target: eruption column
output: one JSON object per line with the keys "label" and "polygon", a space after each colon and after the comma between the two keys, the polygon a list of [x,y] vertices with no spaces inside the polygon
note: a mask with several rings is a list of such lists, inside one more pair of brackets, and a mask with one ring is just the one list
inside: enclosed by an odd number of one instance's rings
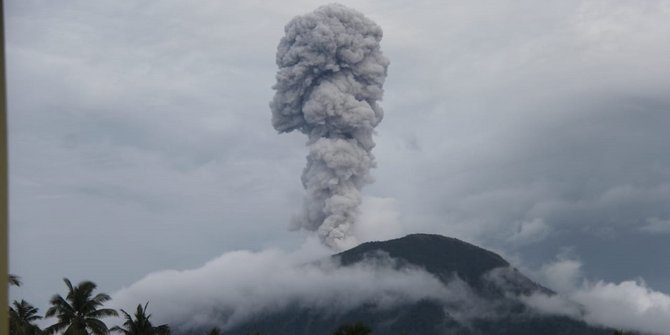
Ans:
{"label": "eruption column", "polygon": [[356,218],[361,200],[360,191],[363,185],[371,181],[369,171],[375,164],[371,151],[375,145],[373,138],[374,128],[383,119],[383,110],[376,102],[382,98],[384,82],[389,62],[383,55],[380,49],[382,30],[378,25],[358,12],[338,4],[321,7],[311,13],[293,19],[285,26],[285,35],[279,43],[276,60],[278,66],[277,83],[272,87],[277,91],[270,105],[272,112],[272,124],[280,133],[298,130],[307,135],[309,152],[306,165],[301,178],[306,194],[303,212],[293,220],[293,227],[315,231],[328,246],[338,249],[346,245]]}

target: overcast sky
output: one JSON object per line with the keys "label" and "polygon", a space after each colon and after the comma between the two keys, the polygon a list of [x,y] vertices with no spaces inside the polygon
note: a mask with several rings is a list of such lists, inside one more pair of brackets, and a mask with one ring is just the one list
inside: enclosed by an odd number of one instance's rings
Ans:
{"label": "overcast sky", "polygon": [[[275,52],[285,24],[295,15],[307,13],[323,3],[312,1],[159,1],[16,1],[5,3],[10,157],[10,271],[23,277],[24,286],[12,289],[11,298],[23,298],[43,309],[52,294],[65,292],[62,278],[94,280],[104,292],[114,292],[158,270],[195,268],[231,250],[298,249],[308,233],[287,231],[291,216],[301,209],[303,193],[300,177],[307,152],[302,134],[277,134],[271,125],[269,105],[276,73]],[[567,254],[578,260],[584,277],[612,282],[641,279],[653,290],[670,293],[670,131],[670,1],[341,1],[363,13],[383,28],[382,50],[390,62],[383,103],[385,117],[377,129],[375,183],[364,188],[364,225],[359,232],[362,239],[385,239],[415,232],[431,232],[456,237],[499,252],[516,266],[532,274]]]}

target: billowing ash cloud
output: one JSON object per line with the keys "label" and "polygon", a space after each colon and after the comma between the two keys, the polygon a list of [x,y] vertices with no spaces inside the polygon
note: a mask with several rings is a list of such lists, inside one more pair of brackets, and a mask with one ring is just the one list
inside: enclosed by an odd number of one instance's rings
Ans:
{"label": "billowing ash cloud", "polygon": [[293,227],[316,231],[321,239],[330,247],[339,248],[347,245],[361,200],[360,190],[364,184],[371,181],[369,171],[375,164],[371,151],[375,145],[372,137],[375,126],[383,119],[383,109],[376,103],[382,98],[384,82],[389,62],[382,54],[379,43],[382,37],[382,29],[360,13],[337,4],[320,7],[312,13],[294,18],[285,27],[286,35],[282,38],[278,47],[276,63],[279,67],[275,89],[276,93],[270,105],[272,112],[272,125],[280,132],[301,131],[308,136],[309,155],[302,177],[302,183],[307,193],[303,211],[293,222]]}

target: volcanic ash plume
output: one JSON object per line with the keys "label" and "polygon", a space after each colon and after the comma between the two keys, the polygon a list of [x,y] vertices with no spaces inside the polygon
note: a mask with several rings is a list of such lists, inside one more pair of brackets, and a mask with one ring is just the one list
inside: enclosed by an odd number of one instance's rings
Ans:
{"label": "volcanic ash plume", "polygon": [[369,171],[375,164],[371,151],[375,144],[372,137],[375,126],[383,119],[383,110],[376,102],[382,98],[384,82],[389,62],[382,54],[379,44],[383,34],[380,27],[360,13],[341,5],[334,4],[322,7],[312,13],[292,19],[285,27],[285,35],[279,43],[276,60],[279,69],[277,74],[276,93],[271,103],[273,127],[280,132],[299,130],[308,136],[308,149],[307,164],[302,176],[302,183],[307,193],[302,214],[294,219],[294,227],[315,231],[328,246],[338,249],[347,245],[361,200],[360,191],[363,185],[371,181]]}

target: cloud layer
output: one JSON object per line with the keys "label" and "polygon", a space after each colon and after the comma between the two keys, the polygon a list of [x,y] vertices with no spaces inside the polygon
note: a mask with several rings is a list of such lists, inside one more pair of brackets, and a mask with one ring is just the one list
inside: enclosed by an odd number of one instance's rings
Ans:
{"label": "cloud layer", "polygon": [[536,294],[523,299],[527,304],[542,312],[565,315],[580,318],[590,323],[623,329],[642,331],[660,334],[670,334],[670,295],[652,289],[642,280],[627,280],[615,283],[602,280],[592,281],[586,279],[581,272],[581,262],[573,259],[560,259],[555,262],[545,266],[542,270],[542,276],[547,284],[558,291],[560,295],[549,296],[542,294]]}
{"label": "cloud layer", "polygon": [[303,247],[293,252],[270,249],[257,252],[241,251],[226,253],[196,269],[180,271],[163,271],[150,274],[137,282],[114,293],[112,302],[115,306],[127,309],[150,300],[150,305],[157,322],[169,322],[172,327],[183,329],[218,326],[225,329],[249,318],[296,305],[330,313],[336,313],[359,306],[364,303],[374,303],[380,308],[392,307],[397,304],[417,301],[426,298],[459,301],[465,297],[465,293],[457,287],[444,286],[437,278],[419,269],[406,268],[402,270],[393,270],[393,260],[379,259],[344,268],[338,267],[336,263],[328,260],[327,256],[330,251],[314,240],[308,240]]}

